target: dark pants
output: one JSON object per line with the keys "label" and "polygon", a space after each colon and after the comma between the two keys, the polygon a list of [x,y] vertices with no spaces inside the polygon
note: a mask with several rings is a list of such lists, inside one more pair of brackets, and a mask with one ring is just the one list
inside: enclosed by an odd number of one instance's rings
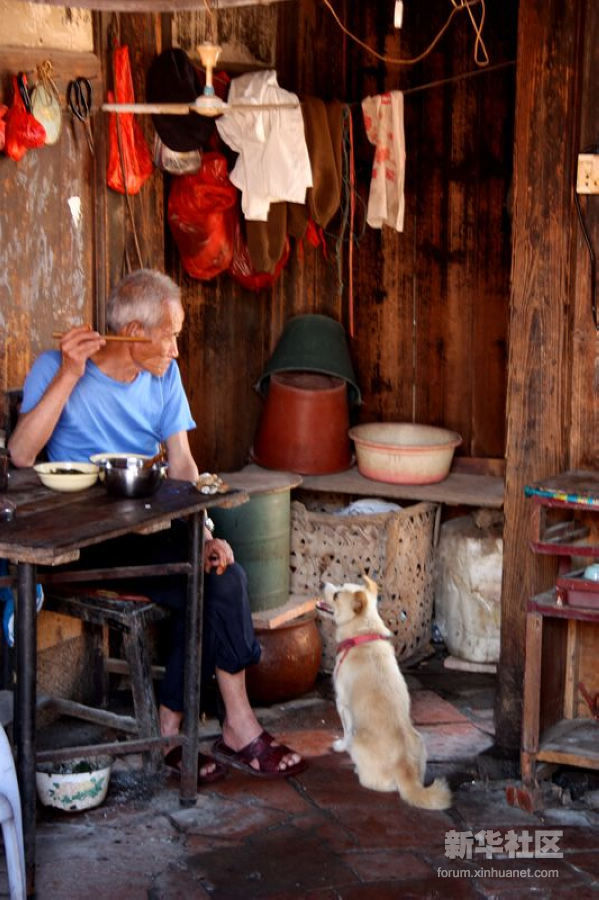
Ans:
{"label": "dark pants", "polygon": [[[247,586],[247,577],[242,567],[235,563],[227,568],[223,574],[209,573],[204,575],[204,608],[202,658],[202,679],[205,684],[213,675],[216,667],[234,675],[260,659],[260,646],[254,635]],[[160,687],[159,702],[174,711],[183,711],[183,685],[185,650],[185,611],[187,578],[180,575],[167,575],[153,578],[128,579],[117,584],[106,582],[103,586],[146,595],[155,602],[169,608],[173,614],[169,617],[165,676]],[[133,565],[166,563],[187,559],[187,528],[184,522],[176,521],[170,530],[147,536],[132,535],[82,550],[78,567],[95,567],[106,566],[109,559],[111,565]]]}

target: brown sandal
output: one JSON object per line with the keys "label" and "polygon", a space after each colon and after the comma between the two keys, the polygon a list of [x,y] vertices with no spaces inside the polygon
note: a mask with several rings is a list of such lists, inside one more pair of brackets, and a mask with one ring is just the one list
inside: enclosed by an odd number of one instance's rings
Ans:
{"label": "brown sandal", "polygon": [[[226,765],[234,767],[255,777],[264,778],[285,778],[298,774],[307,768],[307,762],[303,759],[297,763],[282,769],[278,768],[284,756],[295,752],[283,744],[273,745],[275,738],[264,730],[260,735],[239,751],[235,751],[228,747],[221,738],[214,743],[212,751],[215,758]],[[255,759],[258,763],[258,769],[251,764]]]}
{"label": "brown sandal", "polygon": [[[227,770],[226,767],[210,757],[198,752],[198,785],[213,783],[223,779],[226,775]],[[181,746],[177,746],[168,752],[164,758],[164,764],[170,770],[180,775],[180,771],[182,758],[182,750]],[[211,762],[215,763],[215,770],[206,774],[201,774],[201,768]]]}

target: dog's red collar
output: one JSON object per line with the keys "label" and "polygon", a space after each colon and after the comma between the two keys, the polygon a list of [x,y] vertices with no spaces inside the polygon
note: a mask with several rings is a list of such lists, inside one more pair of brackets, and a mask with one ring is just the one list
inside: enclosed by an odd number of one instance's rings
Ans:
{"label": "dog's red collar", "polygon": [[336,654],[339,658],[337,662],[337,669],[341,664],[350,650],[354,647],[361,644],[378,640],[387,640],[388,636],[377,633],[366,633],[344,640],[338,644],[336,650]]}

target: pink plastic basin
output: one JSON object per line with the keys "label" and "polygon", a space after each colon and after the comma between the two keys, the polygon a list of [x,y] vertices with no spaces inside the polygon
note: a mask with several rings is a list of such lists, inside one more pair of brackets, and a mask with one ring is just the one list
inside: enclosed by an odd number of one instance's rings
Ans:
{"label": "pink plastic basin", "polygon": [[379,422],[356,425],[349,430],[349,437],[354,441],[358,470],[363,476],[378,481],[403,484],[427,484],[442,481],[449,473],[455,448],[461,444],[462,438],[457,432],[434,426],[411,423]]}

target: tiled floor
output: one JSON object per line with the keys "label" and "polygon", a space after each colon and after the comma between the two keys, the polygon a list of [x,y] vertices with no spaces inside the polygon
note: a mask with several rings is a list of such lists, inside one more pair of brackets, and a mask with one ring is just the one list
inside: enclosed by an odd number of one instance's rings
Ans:
{"label": "tiled floor", "polygon": [[[375,793],[360,787],[347,755],[332,752],[329,745],[340,730],[327,681],[311,696],[262,711],[262,723],[310,758],[309,768],[296,779],[263,781],[232,770],[225,780],[200,793],[194,808],[181,808],[174,778],[143,779],[134,757],[122,757],[116,764],[107,801],[95,810],[71,815],[40,809],[37,845],[37,898],[94,898],[116,900],[199,898],[327,898],[501,898],[537,895],[544,898],[589,898],[599,893],[599,791],[589,792],[580,800],[563,805],[557,785],[542,812],[531,815],[507,804],[505,788],[518,783],[515,778],[490,781],[480,779],[481,763],[493,746],[492,724],[493,678],[418,670],[409,675],[415,722],[424,735],[429,753],[429,775],[447,773],[454,790],[454,805],[444,813],[409,809],[395,793]],[[561,855],[555,858],[542,857],[543,833]],[[211,720],[202,729],[208,747],[217,728]],[[529,838],[532,856],[519,856]]]}

